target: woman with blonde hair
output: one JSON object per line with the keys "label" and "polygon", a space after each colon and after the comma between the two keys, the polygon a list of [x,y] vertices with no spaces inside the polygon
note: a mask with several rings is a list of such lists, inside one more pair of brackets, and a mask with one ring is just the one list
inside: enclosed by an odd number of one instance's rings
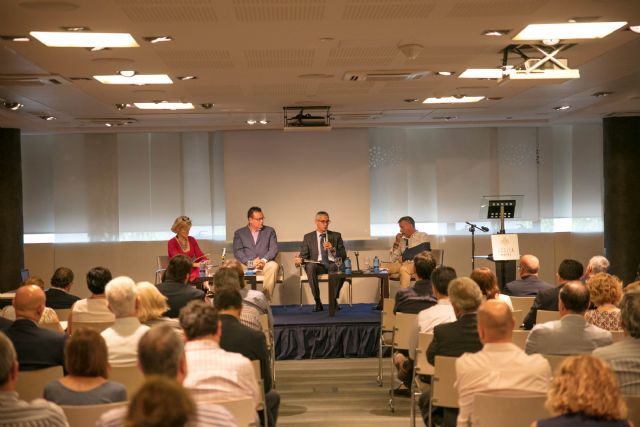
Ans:
{"label": "woman with blonde hair", "polygon": [[188,217],[183,215],[176,218],[171,228],[172,233],[173,231],[177,235],[168,241],[168,255],[170,259],[179,254],[185,255],[191,259],[193,263],[190,278],[191,283],[199,274],[200,263],[208,260],[199,247],[196,239],[188,234],[192,225],[192,220]]}
{"label": "woman with blonde hair", "polygon": [[513,306],[509,296],[500,293],[496,275],[488,268],[476,268],[471,273],[469,277],[478,284],[486,300],[495,299],[503,300],[513,312]]}
{"label": "woman with blonde hair", "polygon": [[586,283],[590,296],[591,303],[597,307],[595,309],[589,310],[585,313],[585,320],[589,323],[606,330],[615,331],[622,329],[621,317],[621,313],[618,307],[623,295],[622,286],[622,281],[615,276],[605,273],[597,273],[589,278]]}
{"label": "woman with blonde hair", "polygon": [[163,316],[170,308],[167,302],[167,297],[160,292],[157,287],[149,282],[140,282],[136,284],[136,290],[139,300],[139,304],[137,312],[138,319],[141,323],[150,327],[161,324],[167,324],[176,329],[181,331],[178,320]]}
{"label": "woman with blonde hair", "polygon": [[545,405],[548,411],[557,416],[535,422],[530,427],[572,427],[576,426],[611,427],[627,427],[633,425],[626,420],[627,414],[627,408],[614,375],[608,364],[602,360],[589,355],[568,356],[556,371]]}

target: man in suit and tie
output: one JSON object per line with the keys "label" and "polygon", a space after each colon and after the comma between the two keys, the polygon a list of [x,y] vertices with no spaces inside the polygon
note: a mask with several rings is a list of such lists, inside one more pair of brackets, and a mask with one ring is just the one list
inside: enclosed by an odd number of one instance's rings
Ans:
{"label": "man in suit and tie", "polygon": [[[299,255],[295,257],[295,264],[299,265],[303,263],[309,282],[315,302],[314,312],[318,312],[323,310],[318,283],[318,275],[327,274],[329,270],[330,264],[335,262],[336,258],[346,258],[346,250],[340,233],[328,230],[330,222],[329,215],[326,211],[318,211],[315,217],[316,230],[305,235]],[[336,288],[336,295],[330,295],[329,298],[335,298],[338,309],[337,299],[344,281],[343,279]]]}
{"label": "man in suit and tie", "polygon": [[264,225],[264,216],[260,207],[251,207],[248,211],[247,215],[248,219],[248,225],[235,231],[233,242],[233,247],[234,257],[243,264],[243,270],[247,270],[247,263],[251,260],[254,269],[263,271],[263,291],[268,301],[271,301],[279,266],[275,260],[278,253],[277,239],[275,230],[271,227]]}
{"label": "man in suit and tie", "polygon": [[72,286],[73,285],[74,275],[71,269],[65,267],[61,267],[56,269],[50,281],[51,287],[46,290],[46,307],[49,307],[53,309],[70,309],[74,303],[81,299],[77,296],[69,293]]}
{"label": "man in suit and tie", "polygon": [[504,292],[506,295],[517,296],[535,296],[541,291],[553,288],[553,285],[547,283],[538,277],[540,265],[538,258],[533,255],[526,254],[520,258],[520,266],[519,271],[520,279],[506,284]]}

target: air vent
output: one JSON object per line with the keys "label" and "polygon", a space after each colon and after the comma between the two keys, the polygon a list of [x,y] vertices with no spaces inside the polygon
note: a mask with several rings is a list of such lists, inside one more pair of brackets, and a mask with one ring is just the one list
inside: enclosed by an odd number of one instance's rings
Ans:
{"label": "air vent", "polygon": [[346,72],[343,78],[346,81],[367,81],[374,82],[378,81],[380,82],[403,81],[418,80],[423,78],[429,74],[429,71],[399,71],[387,70],[385,71],[362,71]]}
{"label": "air vent", "polygon": [[58,75],[0,75],[0,86],[44,86],[67,85],[71,85],[70,81]]}
{"label": "air vent", "polygon": [[366,112],[352,113],[345,112],[341,113],[333,113],[330,118],[341,121],[360,121],[375,120],[382,116],[382,112]]}

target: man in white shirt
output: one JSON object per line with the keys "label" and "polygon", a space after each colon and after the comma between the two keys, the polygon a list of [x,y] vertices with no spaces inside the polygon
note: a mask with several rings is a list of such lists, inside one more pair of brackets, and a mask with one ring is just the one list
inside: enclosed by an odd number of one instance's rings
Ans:
{"label": "man in white shirt", "polygon": [[137,317],[138,300],[135,283],[130,277],[120,276],[111,280],[104,289],[109,308],[115,316],[115,323],[101,333],[106,342],[109,354],[109,362],[111,366],[135,366],[137,362],[137,351],[138,341],[150,327],[140,323]]}
{"label": "man in white shirt", "polygon": [[586,322],[584,315],[589,306],[590,298],[588,289],[583,283],[575,281],[564,284],[559,293],[559,301],[558,305],[561,318],[562,319],[535,325],[528,336],[525,347],[527,354],[536,353],[558,355],[566,355],[592,352],[595,348],[612,344],[612,336],[610,332]]}
{"label": "man in white shirt", "polygon": [[515,321],[507,304],[500,300],[493,299],[483,303],[477,311],[478,333],[484,349],[476,353],[465,353],[456,360],[456,387],[458,394],[459,412],[457,420],[457,427],[467,427],[470,423],[474,408],[474,394],[482,392],[513,393],[546,393],[549,388],[552,374],[549,364],[542,355],[526,355],[519,347],[512,343],[512,333]]}
{"label": "man in white shirt", "polygon": [[260,402],[260,391],[251,361],[240,354],[222,350],[219,345],[222,330],[220,321],[214,308],[200,301],[192,301],[180,311],[180,322],[187,340],[185,347],[187,366],[187,375],[183,384],[192,394],[196,402],[229,400],[237,398],[252,397],[257,408]]}
{"label": "man in white shirt", "polygon": [[[406,288],[410,286],[411,278],[415,271],[413,263],[413,256],[406,255],[414,250],[418,251],[414,255],[425,250],[430,250],[430,245],[427,240],[428,236],[427,233],[417,231],[415,227],[415,222],[413,218],[409,216],[404,216],[398,220],[400,231],[396,236],[395,241],[390,251],[391,262],[386,263],[382,263],[382,267],[387,268],[390,274],[400,274],[400,288]],[[422,244],[420,250],[414,249]]]}

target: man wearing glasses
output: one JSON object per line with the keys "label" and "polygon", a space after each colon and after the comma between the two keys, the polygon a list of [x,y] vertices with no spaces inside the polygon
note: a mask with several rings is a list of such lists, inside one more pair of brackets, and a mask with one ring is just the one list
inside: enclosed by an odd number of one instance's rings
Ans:
{"label": "man wearing glasses", "polygon": [[[315,302],[315,306],[312,312],[318,312],[323,310],[318,283],[318,275],[329,273],[330,264],[335,263],[337,259],[343,260],[346,256],[346,250],[340,233],[328,230],[330,222],[329,215],[326,211],[318,211],[315,217],[316,230],[307,234],[304,236],[300,254],[295,257],[294,261],[297,266],[303,264],[306,271]],[[337,300],[344,282],[344,278],[337,287],[335,296],[328,296]],[[336,302],[336,307],[339,307]]]}
{"label": "man wearing glasses", "polygon": [[248,219],[248,225],[235,231],[233,242],[233,250],[235,258],[243,264],[243,269],[247,270],[248,262],[252,262],[254,269],[263,271],[263,291],[268,301],[271,302],[277,274],[279,266],[275,260],[278,253],[276,231],[271,227],[264,225],[264,216],[260,207],[251,207],[248,211],[247,215]]}

